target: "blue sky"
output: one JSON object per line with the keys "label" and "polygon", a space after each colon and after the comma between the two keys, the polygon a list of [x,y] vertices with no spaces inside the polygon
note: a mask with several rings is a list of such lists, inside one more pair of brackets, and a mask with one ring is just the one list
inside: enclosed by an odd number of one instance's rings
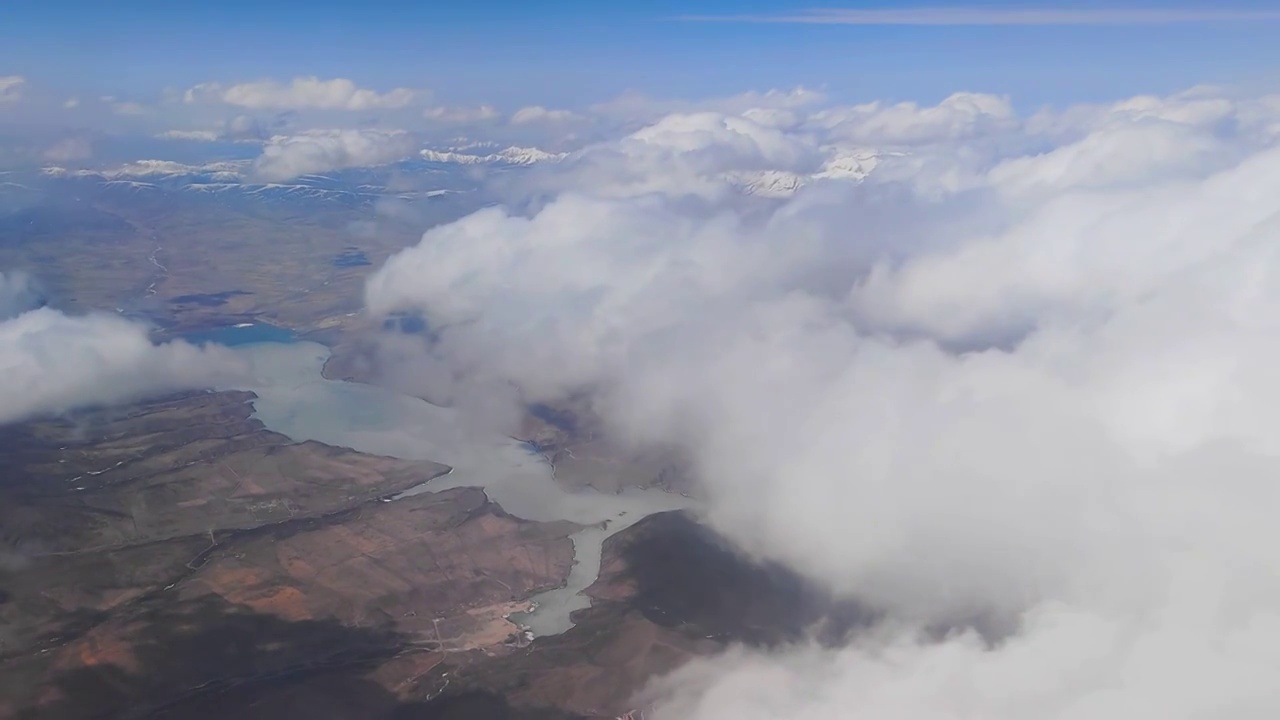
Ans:
{"label": "blue sky", "polygon": [[[1205,3],[959,2],[799,3],[774,0],[500,1],[339,3],[282,1],[182,3],[152,1],[9,0],[0,11],[0,74],[22,74],[33,84],[71,94],[104,93],[146,99],[165,87],[184,88],[204,81],[239,81],[307,75],[350,78],[369,88],[428,87],[444,102],[583,106],[631,89],[658,96],[693,97],[799,85],[826,88],[836,99],[852,101],[875,98],[933,100],[959,89],[1011,94],[1022,105],[1061,104],[1149,92],[1168,92],[1199,83],[1264,84],[1280,66],[1279,19],[1030,26],[986,25],[940,26],[675,20],[680,15],[790,17],[816,6],[879,10],[981,8],[993,12],[1012,9],[1063,8],[1086,13],[1136,9],[1153,17],[1177,11],[1223,11]],[[1276,12],[1275,1],[1232,0],[1229,11]]]}

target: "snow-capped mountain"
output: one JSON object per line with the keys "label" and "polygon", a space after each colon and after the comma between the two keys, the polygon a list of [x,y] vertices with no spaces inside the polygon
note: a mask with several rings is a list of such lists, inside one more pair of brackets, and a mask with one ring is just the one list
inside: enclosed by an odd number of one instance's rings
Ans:
{"label": "snow-capped mountain", "polygon": [[355,205],[369,204],[381,199],[418,200],[472,190],[474,185],[456,173],[443,172],[417,160],[381,167],[348,169],[324,175],[302,175],[284,182],[264,183],[253,181],[251,161],[218,162],[201,165],[188,165],[164,160],[141,160],[120,166],[98,169],[69,169],[61,167],[45,167],[38,173],[45,182],[70,183],[78,191],[127,192],[134,195],[167,193],[196,198],[202,197],[228,199],[240,198],[262,201],[316,201]]}
{"label": "snow-capped mountain", "polygon": [[[444,148],[422,150],[418,157],[386,165],[338,170],[325,174],[307,174],[283,182],[265,183],[255,181],[252,160],[227,161],[193,165],[163,160],[140,160],[117,166],[94,169],[43,168],[33,180],[42,185],[52,183],[80,194],[87,192],[127,193],[139,197],[152,195],[262,202],[320,202],[351,206],[368,206],[383,199],[418,201],[458,193],[475,194],[482,185],[463,168],[486,165],[505,172],[519,172],[542,163],[558,163],[570,157],[570,153],[553,153],[538,148],[513,146],[501,148],[490,143],[461,143]],[[825,157],[820,166],[809,172],[763,168],[731,171],[720,176],[742,193],[760,197],[785,198],[814,183],[828,181],[860,182],[871,174],[884,159],[896,153],[838,146],[824,148]],[[8,196],[26,190],[21,177],[6,177],[0,195]]]}
{"label": "snow-capped mountain", "polygon": [[726,173],[724,179],[746,194],[764,197],[784,198],[793,195],[804,186],[823,180],[838,180],[860,182],[873,172],[885,154],[873,150],[857,148],[829,147],[824,149],[828,154],[828,158],[816,172],[806,174],[780,170],[751,170]]}
{"label": "snow-capped mountain", "polygon": [[250,163],[246,161],[213,163],[197,166],[162,160],[140,160],[119,166],[101,169],[70,169],[54,166],[42,168],[42,172],[45,176],[71,178],[95,178],[100,180],[115,181],[136,179],[142,181],[153,180],[185,180],[191,182],[237,183],[243,182]]}
{"label": "snow-capped mountain", "polygon": [[782,198],[791,196],[809,181],[808,176],[788,171],[770,170],[759,170],[755,171],[734,171],[723,175],[724,180],[745,194],[764,197]]}
{"label": "snow-capped mountain", "polygon": [[861,148],[848,148],[834,147],[829,149],[831,154],[820,170],[812,176],[818,178],[860,180],[864,179],[874,171],[884,157],[897,154]]}
{"label": "snow-capped mountain", "polygon": [[512,146],[492,153],[478,154],[473,150],[486,149],[486,144],[474,144],[467,146],[447,148],[443,150],[423,149],[420,157],[429,162],[466,165],[499,164],[525,166],[543,162],[557,162],[567,157],[568,153],[551,153],[540,149]]}

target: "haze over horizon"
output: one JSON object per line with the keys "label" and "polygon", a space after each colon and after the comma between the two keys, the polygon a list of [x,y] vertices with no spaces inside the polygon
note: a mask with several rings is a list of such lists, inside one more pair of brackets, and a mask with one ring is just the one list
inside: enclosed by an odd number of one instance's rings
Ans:
{"label": "haze over horizon", "polygon": [[[27,176],[212,192],[245,187],[369,193],[380,217],[415,222],[395,193],[413,174],[468,177],[485,207],[435,225],[373,269],[364,287],[362,318],[413,312],[431,329],[430,339],[388,333],[373,350],[389,385],[418,397],[445,398],[478,425],[509,430],[531,404],[577,403],[626,451],[671,453],[687,466],[706,502],[706,522],[752,557],[782,564],[836,595],[874,608],[881,622],[834,645],[813,640],[701,658],[655,681],[636,699],[658,718],[796,720],[836,717],[1021,720],[1280,717],[1280,578],[1277,574],[1280,434],[1280,93],[1275,89],[1280,12],[1269,4],[864,4],[832,9],[709,0],[688,4],[489,3],[481,10],[402,3],[301,9],[280,2],[252,20],[240,2],[186,9],[141,2],[117,13],[91,3],[23,4],[0,30],[0,180],[21,186]],[[187,387],[247,372],[223,347],[151,342],[146,325],[111,314],[37,306],[38,267],[0,268],[0,365],[20,380],[0,391],[0,424]],[[237,37],[233,57],[199,48]]]}

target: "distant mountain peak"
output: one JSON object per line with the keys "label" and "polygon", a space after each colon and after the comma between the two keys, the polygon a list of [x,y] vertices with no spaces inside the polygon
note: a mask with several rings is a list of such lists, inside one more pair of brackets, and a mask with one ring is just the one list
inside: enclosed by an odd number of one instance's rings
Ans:
{"label": "distant mountain peak", "polygon": [[425,149],[420,152],[422,158],[430,162],[465,165],[501,164],[526,166],[544,162],[557,162],[567,157],[568,153],[551,153],[538,148],[511,146],[501,150],[484,154],[477,154],[469,151],[488,149],[495,146],[491,143],[474,143],[472,144],[440,150]]}
{"label": "distant mountain peak", "polygon": [[723,179],[745,194],[766,197],[784,198],[793,195],[803,187],[817,181],[836,180],[860,182],[870,175],[885,156],[895,154],[857,147],[827,146],[824,150],[828,157],[817,171],[808,173],[769,169],[732,171],[723,175]]}
{"label": "distant mountain peak", "polygon": [[248,161],[234,162],[218,162],[201,165],[190,165],[164,160],[144,159],[109,168],[99,169],[69,169],[55,166],[43,167],[42,173],[49,176],[98,178],[110,180],[120,180],[134,177],[173,176],[222,176],[222,182],[236,182],[242,180],[242,173],[248,166]]}

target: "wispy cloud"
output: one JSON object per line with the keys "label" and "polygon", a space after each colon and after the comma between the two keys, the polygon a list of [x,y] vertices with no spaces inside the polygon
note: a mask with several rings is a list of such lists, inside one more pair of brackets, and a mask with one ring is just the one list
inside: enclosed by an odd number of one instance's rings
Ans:
{"label": "wispy cloud", "polygon": [[689,15],[676,18],[685,21],[884,26],[1099,26],[1181,24],[1187,23],[1271,21],[1280,20],[1280,10],[1262,10],[1215,8],[1194,9],[1180,8],[1121,8],[1075,9],[963,7],[920,7],[916,8],[813,9],[790,14]]}
{"label": "wispy cloud", "polygon": [[0,104],[11,103],[15,103],[21,98],[26,81],[22,76],[13,75],[11,76],[0,76]]}

